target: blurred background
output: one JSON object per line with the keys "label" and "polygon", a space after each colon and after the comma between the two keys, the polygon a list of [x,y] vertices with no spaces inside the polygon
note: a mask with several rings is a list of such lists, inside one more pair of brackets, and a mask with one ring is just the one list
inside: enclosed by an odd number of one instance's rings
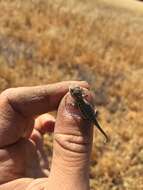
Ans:
{"label": "blurred background", "polygon": [[[108,0],[26,0],[0,0],[0,92],[10,87],[38,85],[68,80],[85,80],[89,82],[95,94],[95,103],[100,113],[99,120],[104,129],[111,138],[111,142],[106,145],[103,142],[103,136],[95,129],[94,140],[91,162],[90,180],[91,190],[143,190],[143,2],[134,0],[122,0],[118,1]],[[48,134],[45,138],[45,148],[47,152],[51,154],[52,137]]]}

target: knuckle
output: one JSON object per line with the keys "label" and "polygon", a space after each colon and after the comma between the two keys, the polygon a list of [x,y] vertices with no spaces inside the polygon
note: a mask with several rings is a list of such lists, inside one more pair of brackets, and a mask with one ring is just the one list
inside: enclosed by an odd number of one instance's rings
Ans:
{"label": "knuckle", "polygon": [[14,88],[9,88],[5,90],[0,94],[0,103],[1,107],[2,105],[6,105],[10,104],[12,95],[15,90]]}
{"label": "knuckle", "polygon": [[87,152],[87,150],[90,144],[89,140],[88,140],[81,136],[70,135],[60,134],[56,134],[55,137],[55,141],[65,150],[72,152],[79,153],[83,153]]}

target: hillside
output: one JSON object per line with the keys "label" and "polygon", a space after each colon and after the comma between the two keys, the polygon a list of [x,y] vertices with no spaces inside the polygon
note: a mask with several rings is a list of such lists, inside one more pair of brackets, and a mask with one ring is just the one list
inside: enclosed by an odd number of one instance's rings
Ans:
{"label": "hillside", "polygon": [[101,2],[113,7],[113,6],[119,8],[125,9],[127,11],[131,11],[135,13],[141,14],[142,16],[143,12],[143,4],[142,0],[119,0],[121,1],[113,0],[102,0],[99,2]]}
{"label": "hillside", "polygon": [[[143,19],[141,10],[137,11],[129,8],[127,4],[121,5],[112,5],[113,1],[99,0],[94,1],[80,0],[71,0],[67,1],[63,0],[37,0],[33,1],[27,0],[0,0],[0,7],[0,91],[10,87],[19,86],[45,84],[65,80],[86,80],[90,83],[95,94],[95,101],[100,113],[99,117],[100,122],[111,138],[110,144],[104,145],[102,136],[95,130],[92,158],[91,161],[91,189],[106,190],[139,190],[143,189],[143,108],[143,82],[142,78],[143,74]],[[137,2],[136,6],[140,8],[141,2]],[[49,148],[47,141],[45,147]],[[127,2],[134,0],[127,0]]]}

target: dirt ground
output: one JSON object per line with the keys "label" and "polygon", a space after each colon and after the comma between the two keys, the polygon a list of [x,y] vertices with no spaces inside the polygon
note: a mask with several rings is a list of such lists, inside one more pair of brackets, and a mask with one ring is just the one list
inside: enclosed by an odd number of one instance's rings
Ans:
{"label": "dirt ground", "polygon": [[[37,0],[33,1],[27,0],[0,0],[0,7],[0,91],[10,87],[45,84],[66,80],[85,80],[89,82],[95,95],[95,103],[100,113],[99,118],[101,124],[112,140],[109,144],[104,145],[102,136],[95,129],[93,149],[92,153],[90,178],[91,190],[143,190],[143,89],[143,18],[138,12],[107,4],[102,1],[72,0],[67,1],[63,0]],[[45,142],[46,151],[51,152],[51,137],[47,136]]]}

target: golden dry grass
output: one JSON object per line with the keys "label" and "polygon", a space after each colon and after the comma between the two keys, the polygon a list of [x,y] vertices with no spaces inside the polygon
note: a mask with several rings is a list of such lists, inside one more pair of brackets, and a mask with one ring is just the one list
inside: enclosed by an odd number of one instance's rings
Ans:
{"label": "golden dry grass", "polygon": [[30,85],[44,84],[64,80],[86,80],[91,84],[96,97],[95,101],[100,111],[100,121],[111,138],[110,144],[104,146],[102,137],[96,129],[91,162],[91,189],[106,190],[139,190],[143,189],[143,120],[142,116],[143,112],[143,53],[143,18],[139,14],[121,7],[114,7],[101,1],[73,0],[66,1],[64,0],[37,0],[33,1],[27,0],[0,0],[0,7],[0,92],[8,87]]}
{"label": "golden dry grass", "polygon": [[119,8],[125,9],[126,11],[129,10],[135,13],[139,13],[140,15],[142,14],[143,16],[143,6],[141,1],[143,0],[119,0],[121,1],[113,0],[100,0],[100,1],[109,5],[113,7],[113,6]]}

